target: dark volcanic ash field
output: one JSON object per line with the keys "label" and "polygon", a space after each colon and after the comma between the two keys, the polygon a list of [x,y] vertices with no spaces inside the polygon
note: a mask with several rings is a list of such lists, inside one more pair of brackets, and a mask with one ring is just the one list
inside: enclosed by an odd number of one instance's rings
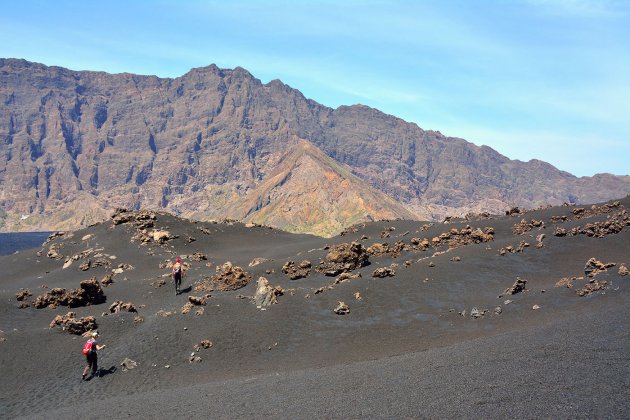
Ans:
{"label": "dark volcanic ash field", "polygon": [[[126,418],[260,418],[272,416],[285,418],[516,417],[628,417],[630,413],[630,324],[628,316],[630,286],[630,213],[630,197],[619,201],[593,206],[565,206],[439,223],[385,221],[356,226],[333,239],[291,234],[265,227],[231,222],[197,223],[155,212],[119,212],[112,221],[54,237],[40,248],[0,257],[3,271],[0,281],[0,418]],[[102,377],[80,381],[84,365],[82,325],[95,321],[104,349],[98,353]],[[179,256],[188,266],[181,294],[176,296],[167,263]],[[50,327],[54,318],[71,312],[79,322]],[[260,276],[268,280],[267,294],[255,297]],[[127,358],[137,363],[131,370],[120,364]],[[341,301],[347,305],[347,314],[336,314]],[[262,300],[277,300],[276,304],[261,306]]]}

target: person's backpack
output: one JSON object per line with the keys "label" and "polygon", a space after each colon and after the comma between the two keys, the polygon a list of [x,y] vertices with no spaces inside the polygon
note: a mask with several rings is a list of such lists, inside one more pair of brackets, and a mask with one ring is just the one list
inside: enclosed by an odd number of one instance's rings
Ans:
{"label": "person's backpack", "polygon": [[178,263],[176,263],[173,267],[173,273],[176,274],[180,274],[182,270],[182,265]]}
{"label": "person's backpack", "polygon": [[92,349],[94,341],[90,339],[85,343],[82,351],[83,355],[86,355],[92,351]]}

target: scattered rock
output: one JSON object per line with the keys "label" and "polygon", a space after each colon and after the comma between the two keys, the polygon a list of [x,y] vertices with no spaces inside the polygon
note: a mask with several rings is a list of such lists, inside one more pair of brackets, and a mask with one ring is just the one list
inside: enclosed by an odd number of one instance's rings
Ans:
{"label": "scattered rock", "polygon": [[623,264],[621,264],[618,270],[618,275],[621,276],[626,276],[630,274],[630,270]]}
{"label": "scattered rock", "polygon": [[575,277],[570,277],[572,278],[567,277],[563,277],[553,286],[557,288],[566,286],[568,288],[573,288],[573,282],[577,280],[577,278]]}
{"label": "scattered rock", "polygon": [[151,234],[153,241],[159,244],[163,244],[167,242],[168,240],[172,239],[170,232],[165,230],[153,230]]}
{"label": "scattered rock", "polygon": [[340,301],[339,301],[337,306],[334,310],[335,313],[339,315],[345,315],[349,313],[350,311],[349,307],[344,302]]}
{"label": "scattered rock", "polygon": [[530,244],[524,241],[521,241],[519,245],[516,249],[517,254],[518,253],[523,252],[525,248],[530,246]]}
{"label": "scattered rock", "polygon": [[254,296],[254,304],[259,308],[266,307],[277,303],[277,296],[281,296],[284,294],[284,290],[279,286],[271,287],[267,279],[263,277],[259,277],[257,281],[257,288],[256,292]]}
{"label": "scattered rock", "polygon": [[194,291],[206,291],[210,292],[215,290],[224,291],[237,290],[247,285],[252,279],[251,275],[244,271],[241,267],[232,265],[232,263],[228,261],[222,265],[216,267],[216,274],[210,277],[205,278],[194,286]]}
{"label": "scattered rock", "polygon": [[607,269],[616,265],[616,263],[603,263],[599,261],[594,258],[590,258],[587,262],[584,268],[585,275],[589,277],[593,277],[601,272],[607,271]]}
{"label": "scattered rock", "polygon": [[105,302],[106,298],[101,287],[95,277],[90,278],[92,279],[81,281],[80,288],[67,291],[62,288],[53,288],[51,291],[37,297],[34,303],[35,308],[38,308],[62,306],[77,307],[95,304],[99,304]]}
{"label": "scattered rock", "polygon": [[536,310],[540,309],[540,306],[537,304],[536,304],[532,306],[532,310]]}
{"label": "scattered rock", "polygon": [[566,229],[558,227],[557,226],[554,232],[554,236],[561,237],[563,237],[567,235],[567,233]]}
{"label": "scattered rock", "polygon": [[91,260],[89,259],[83,263],[79,266],[79,270],[84,271],[86,271],[90,269],[91,265]]}
{"label": "scattered rock", "polygon": [[138,363],[133,360],[128,358],[126,358],[121,361],[120,366],[122,366],[122,370],[125,371],[131,370],[136,368]]}
{"label": "scattered rock", "polygon": [[607,284],[608,284],[607,281],[595,281],[588,283],[583,287],[577,290],[576,289],[576,294],[581,297],[587,296],[594,292],[601,290],[606,288]]}
{"label": "scattered rock", "polygon": [[181,314],[186,314],[190,312],[194,307],[193,303],[187,302],[182,306],[181,310]]}
{"label": "scattered rock", "polygon": [[361,278],[361,273],[353,273],[346,272],[342,273],[336,278],[335,283],[336,284],[343,283],[353,279]]}
{"label": "scattered rock", "polygon": [[519,207],[515,206],[506,211],[506,215],[509,216],[514,216],[520,214],[521,214],[521,210]]}
{"label": "scattered rock", "polygon": [[471,309],[470,316],[475,319],[477,319],[484,316],[488,311],[487,309],[479,309],[475,307]]}
{"label": "scattered rock", "polygon": [[270,261],[272,260],[266,259],[267,258],[258,257],[256,258],[255,258],[249,263],[249,267],[253,267]]}
{"label": "scattered rock", "polygon": [[200,297],[194,296],[189,296],[188,299],[191,304],[198,306],[205,306],[210,298],[211,297],[210,293]]}
{"label": "scattered rock", "polygon": [[101,279],[101,283],[103,287],[106,287],[113,283],[113,274],[107,274]]}
{"label": "scattered rock", "polygon": [[198,227],[199,230],[203,233],[207,235],[211,235],[212,232],[208,229],[204,227]]}
{"label": "scattered rock", "polygon": [[450,261],[457,262],[461,261],[461,258],[458,256],[454,256],[456,257],[452,257],[450,260]]}
{"label": "scattered rock", "polygon": [[136,315],[133,320],[134,325],[137,325],[142,323],[143,321],[144,323],[144,318],[142,316]]}
{"label": "scattered rock", "polygon": [[130,302],[125,303],[122,301],[118,300],[116,301],[110,305],[109,309],[109,313],[117,313],[122,311],[131,312],[137,313],[137,310],[135,306]]}
{"label": "scattered rock", "polygon": [[71,334],[81,335],[89,331],[96,330],[97,326],[96,319],[92,316],[88,316],[80,318],[76,318],[76,313],[72,312],[69,312],[65,315],[58,315],[50,322],[50,328],[54,328],[57,326],[61,326],[63,330]]}
{"label": "scattered rock", "polygon": [[53,233],[49,235],[45,243],[46,244],[47,244],[57,238],[61,237],[65,235],[65,232],[59,231],[55,232],[53,232]]}
{"label": "scattered rock", "polygon": [[20,290],[16,295],[16,300],[19,301],[23,301],[28,297],[32,296],[32,293],[27,289],[20,289]]}
{"label": "scattered rock", "polygon": [[213,345],[213,344],[210,340],[204,339],[206,340],[203,340],[198,344],[194,346],[194,350],[197,351],[198,351],[203,348],[204,349],[208,349],[212,347]]}
{"label": "scattered rock", "polygon": [[354,293],[354,296],[355,300],[360,301],[363,299],[363,298],[360,292],[358,292],[358,291]]}
{"label": "scattered rock", "polygon": [[208,259],[206,255],[200,252],[196,252],[191,255],[188,255],[187,258],[192,261],[204,261]]}
{"label": "scattered rock", "polygon": [[535,228],[544,228],[544,221],[532,219],[529,223],[524,219],[517,224],[513,225],[512,230],[515,235],[521,235],[534,229]]}
{"label": "scattered rock", "polygon": [[367,252],[371,255],[376,256],[382,256],[386,255],[391,257],[396,258],[400,257],[401,253],[408,250],[407,246],[403,241],[399,241],[392,245],[391,246],[387,243],[375,243],[367,248]]}
{"label": "scattered rock", "polygon": [[175,313],[171,311],[160,310],[155,314],[157,315],[164,318],[171,316]]}
{"label": "scattered rock", "polygon": [[311,262],[307,260],[304,260],[297,265],[297,267],[293,261],[289,261],[284,264],[282,268],[282,272],[290,278],[288,279],[294,280],[307,277],[310,273],[311,269]]}
{"label": "scattered rock", "polygon": [[379,278],[392,277],[396,275],[396,271],[389,267],[382,267],[375,269],[372,274],[372,277]]}
{"label": "scattered rock", "polygon": [[189,362],[192,363],[198,363],[202,362],[202,358],[198,356],[190,356],[189,358]]}
{"label": "scattered rock", "polygon": [[49,249],[47,253],[47,257],[53,259],[58,259],[56,260],[63,258],[63,256],[60,252],[60,248],[64,245],[62,244],[54,244],[49,247]]}
{"label": "scattered rock", "polygon": [[527,289],[526,288],[525,286],[527,282],[527,280],[517,277],[515,282],[514,283],[511,287],[506,289],[499,297],[500,298],[505,295],[513,295],[523,291]]}
{"label": "scattered rock", "polygon": [[502,313],[502,308],[500,306],[496,306],[498,307],[495,307],[493,313],[496,315],[498,315]]}
{"label": "scattered rock", "polygon": [[357,242],[353,242],[350,244],[345,243],[333,246],[325,258],[325,260],[319,263],[317,270],[328,276],[336,276],[344,272],[351,271],[369,264],[369,256],[364,246]]}

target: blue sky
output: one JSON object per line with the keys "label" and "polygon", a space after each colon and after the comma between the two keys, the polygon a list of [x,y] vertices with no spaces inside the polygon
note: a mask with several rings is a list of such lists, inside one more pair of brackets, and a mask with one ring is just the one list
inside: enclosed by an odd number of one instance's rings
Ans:
{"label": "blue sky", "polygon": [[80,70],[96,70],[176,77],[193,68],[214,63],[223,68],[244,67],[264,82],[278,78],[320,103],[332,107],[362,103],[447,135],[464,138],[478,145],[486,144],[512,159],[541,159],[578,176],[607,172],[622,175],[630,174],[630,1],[601,0],[337,1],[32,1],[3,1],[0,16],[0,57],[13,57]]}

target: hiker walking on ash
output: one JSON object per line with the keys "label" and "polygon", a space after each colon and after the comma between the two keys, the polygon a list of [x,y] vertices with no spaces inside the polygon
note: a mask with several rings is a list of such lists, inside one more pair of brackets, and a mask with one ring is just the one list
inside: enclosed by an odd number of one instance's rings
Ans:
{"label": "hiker walking on ash", "polygon": [[181,258],[176,258],[176,262],[172,265],[172,276],[174,281],[176,293],[176,297],[180,292],[181,294],[181,290],[180,290],[182,278],[184,274],[184,268],[181,262]]}
{"label": "hiker walking on ash", "polygon": [[[98,332],[94,331],[84,345],[83,349],[83,353],[86,357],[87,364],[83,372],[82,376],[82,380],[90,379],[95,376],[99,376],[98,361],[97,351],[99,351],[106,347],[105,345],[99,345],[96,340],[98,336]],[[91,375],[88,379],[87,376],[90,371],[91,368]]]}

